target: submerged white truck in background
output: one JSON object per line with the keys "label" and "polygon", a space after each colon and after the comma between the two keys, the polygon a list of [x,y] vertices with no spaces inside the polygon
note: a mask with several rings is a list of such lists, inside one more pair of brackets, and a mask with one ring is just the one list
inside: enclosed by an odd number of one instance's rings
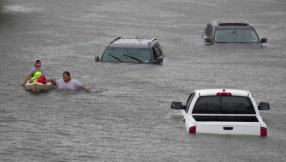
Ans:
{"label": "submerged white truck in background", "polygon": [[180,102],[173,102],[170,108],[177,110],[182,110],[183,115],[187,132],[192,133],[200,133],[223,134],[231,134],[254,135],[267,136],[267,126],[263,121],[260,115],[259,110],[269,110],[270,108],[269,103],[265,102],[260,102],[258,107],[253,97],[249,91],[242,90],[228,89],[205,89],[203,90],[197,90],[192,93],[189,97],[187,101],[186,105],[184,105]]}

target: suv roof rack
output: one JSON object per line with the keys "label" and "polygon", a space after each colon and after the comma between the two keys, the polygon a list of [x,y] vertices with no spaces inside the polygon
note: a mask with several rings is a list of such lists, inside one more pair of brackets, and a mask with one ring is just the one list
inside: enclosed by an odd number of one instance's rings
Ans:
{"label": "suv roof rack", "polygon": [[213,19],[213,23],[217,26],[251,26],[251,24],[247,21],[242,19],[236,20],[219,20],[215,19],[214,21]]}
{"label": "suv roof rack", "polygon": [[244,23],[219,23],[219,26],[248,26],[248,24]]}
{"label": "suv roof rack", "polygon": [[152,38],[148,44],[149,45],[154,41],[158,39],[154,38],[156,37]]}
{"label": "suv roof rack", "polygon": [[110,44],[111,44],[116,41],[122,38],[120,37],[115,38],[112,42],[111,40]]}

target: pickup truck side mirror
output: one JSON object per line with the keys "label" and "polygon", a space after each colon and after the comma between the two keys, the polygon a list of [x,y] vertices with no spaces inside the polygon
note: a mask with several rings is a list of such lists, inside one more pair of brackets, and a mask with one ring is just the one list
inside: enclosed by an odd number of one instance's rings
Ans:
{"label": "pickup truck side mirror", "polygon": [[209,38],[205,38],[204,41],[204,42],[209,43],[211,43],[211,39],[208,37]]}
{"label": "pickup truck side mirror", "polygon": [[261,43],[266,43],[267,42],[267,38],[262,38],[261,41]]}
{"label": "pickup truck side mirror", "polygon": [[184,109],[184,107],[181,102],[172,102],[171,107],[171,109],[179,110]]}
{"label": "pickup truck side mirror", "polygon": [[99,57],[97,55],[95,58],[96,63],[97,62],[99,62]]}
{"label": "pickup truck side mirror", "polygon": [[260,110],[269,110],[270,108],[270,106],[268,102],[260,102],[258,108]]}

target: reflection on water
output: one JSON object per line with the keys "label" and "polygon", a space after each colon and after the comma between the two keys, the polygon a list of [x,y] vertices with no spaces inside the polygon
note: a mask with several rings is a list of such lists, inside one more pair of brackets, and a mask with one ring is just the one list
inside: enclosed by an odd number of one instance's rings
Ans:
{"label": "reflection on water", "polygon": [[6,22],[7,22],[13,19],[22,20],[23,13],[24,14],[28,14],[34,12],[40,11],[44,9],[42,8],[36,7],[32,8],[25,6],[24,6],[17,4],[13,4],[12,2],[4,0],[0,0],[0,20],[2,25]]}
{"label": "reflection on water", "polygon": [[6,11],[7,1],[5,0],[0,0],[0,26],[4,25],[5,23],[11,20],[13,16],[8,14]]}
{"label": "reflection on water", "polygon": [[4,0],[0,0],[0,11],[2,14],[5,13],[27,13],[40,10],[43,8],[32,8],[25,6],[20,5],[11,3],[11,2]]}
{"label": "reflection on water", "polygon": [[33,11],[31,8],[27,8],[23,6],[11,5],[13,6],[4,6],[3,8],[3,12],[7,13],[14,12],[20,12],[24,13],[27,12],[25,13]]}

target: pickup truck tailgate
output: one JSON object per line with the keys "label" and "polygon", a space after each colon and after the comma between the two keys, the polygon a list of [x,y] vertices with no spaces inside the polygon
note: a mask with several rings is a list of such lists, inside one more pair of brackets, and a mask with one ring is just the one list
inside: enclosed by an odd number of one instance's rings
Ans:
{"label": "pickup truck tailgate", "polygon": [[[245,118],[246,117],[232,117],[228,116],[230,117],[216,118],[209,118],[208,116],[208,119],[220,119],[218,120],[206,120],[207,118],[200,118],[194,117],[200,120],[196,120],[196,133],[204,133],[223,134],[234,134],[253,135],[260,135],[260,123],[257,119],[256,117],[250,117],[253,119],[249,119],[249,117]],[[233,120],[230,119],[235,119]]]}

